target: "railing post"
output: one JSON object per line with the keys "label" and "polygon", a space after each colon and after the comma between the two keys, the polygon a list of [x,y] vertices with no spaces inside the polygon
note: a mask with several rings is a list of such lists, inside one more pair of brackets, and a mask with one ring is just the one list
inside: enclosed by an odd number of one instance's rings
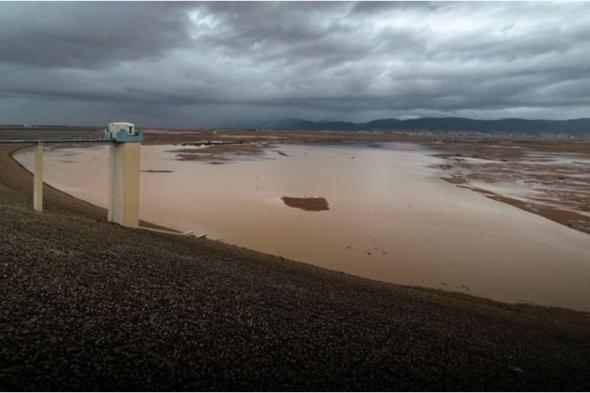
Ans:
{"label": "railing post", "polygon": [[34,210],[39,211],[43,211],[43,160],[44,148],[42,143],[37,143],[35,150],[34,173],[33,179],[34,187],[33,198]]}

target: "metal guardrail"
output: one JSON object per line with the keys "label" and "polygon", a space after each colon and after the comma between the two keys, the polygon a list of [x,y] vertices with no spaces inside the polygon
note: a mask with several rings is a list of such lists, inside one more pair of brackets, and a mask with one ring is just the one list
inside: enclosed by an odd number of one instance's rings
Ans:
{"label": "metal guardrail", "polygon": [[19,128],[15,127],[4,127],[0,126],[0,144],[59,144],[82,143],[105,143],[109,142],[104,137],[104,131],[99,129],[70,129],[59,127],[52,128],[44,127]]}
{"label": "metal guardrail", "polygon": [[143,139],[143,131],[134,129],[133,135],[125,129],[121,129],[115,134],[113,131],[107,132],[108,128],[101,130],[71,130],[49,129],[26,129],[22,130],[11,128],[0,128],[0,145],[5,144],[92,144],[121,143],[129,142],[132,143],[140,143]]}
{"label": "metal guardrail", "polygon": [[7,129],[0,129],[0,145],[7,144],[80,144],[78,143],[87,144],[108,143],[113,142],[103,137],[103,131],[60,130],[40,129],[29,129],[25,130]]}
{"label": "metal guardrail", "polygon": [[104,139],[31,139],[9,140],[0,140],[0,144],[67,144],[90,143],[94,144],[101,143],[112,143],[112,140]]}

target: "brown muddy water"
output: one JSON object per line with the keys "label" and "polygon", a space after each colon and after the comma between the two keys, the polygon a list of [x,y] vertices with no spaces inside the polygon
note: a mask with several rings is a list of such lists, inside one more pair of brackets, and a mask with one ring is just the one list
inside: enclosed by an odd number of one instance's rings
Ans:
{"label": "brown muddy water", "polygon": [[[376,145],[283,145],[265,149],[262,155],[251,157],[236,157],[217,166],[204,161],[179,161],[174,151],[178,146],[142,146],[140,215],[142,219],[183,231],[191,230],[225,242],[343,272],[379,280],[463,292],[503,301],[541,304],[590,311],[590,236],[527,212],[441,180],[439,170],[431,167],[444,162],[426,148],[414,144],[389,143]],[[104,207],[107,199],[107,147],[98,146],[89,148],[47,148],[45,159],[46,182],[70,194]],[[325,200],[325,209],[305,209],[287,205],[284,196],[300,202]],[[30,169],[32,160],[31,152],[24,151],[16,158]]]}

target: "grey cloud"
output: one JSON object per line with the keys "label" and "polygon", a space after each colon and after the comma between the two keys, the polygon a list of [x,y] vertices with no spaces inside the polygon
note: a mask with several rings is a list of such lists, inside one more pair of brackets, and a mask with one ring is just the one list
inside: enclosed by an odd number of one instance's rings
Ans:
{"label": "grey cloud", "polygon": [[86,123],[128,117],[155,125],[185,126],[248,125],[285,117],[329,118],[362,121],[375,116],[462,115],[484,118],[520,115],[553,118],[584,116],[590,108],[589,82],[590,34],[590,4],[578,3],[433,3],[90,3],[13,3],[0,5],[0,122],[43,122],[61,116],[61,123]]}
{"label": "grey cloud", "polygon": [[410,9],[426,11],[434,11],[443,7],[447,7],[450,3],[435,1],[434,2],[428,1],[398,1],[394,2],[382,1],[368,1],[364,2],[357,2],[351,10],[351,14],[372,14],[395,11],[398,10],[406,10]]}
{"label": "grey cloud", "polygon": [[0,61],[44,67],[64,67],[95,68],[107,63],[134,60],[162,55],[171,47],[187,46],[189,22],[185,7],[174,4],[157,3],[145,4],[113,3],[6,3],[0,5]]}

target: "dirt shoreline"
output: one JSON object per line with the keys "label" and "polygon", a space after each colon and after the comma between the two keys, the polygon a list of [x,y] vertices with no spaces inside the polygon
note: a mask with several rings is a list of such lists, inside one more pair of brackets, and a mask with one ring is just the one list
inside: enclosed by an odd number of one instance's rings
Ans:
{"label": "dirt shoreline", "polygon": [[29,390],[147,390],[253,389],[328,390],[507,390],[586,390],[590,388],[590,327],[588,314],[546,307],[506,304],[462,294],[381,283],[202,239],[190,239],[127,229],[105,222],[105,211],[45,185],[46,212],[40,214],[31,210],[32,176],[10,157],[11,148],[0,147],[0,295],[0,384],[6,389]]}
{"label": "dirt shoreline", "polygon": [[[452,143],[438,146],[443,151],[436,156],[446,161],[438,167],[445,172],[441,179],[463,188],[477,192],[489,198],[543,217],[576,230],[590,234],[590,170],[590,163],[586,164],[582,160],[590,160],[590,143],[566,144],[561,143],[521,145],[516,144],[504,145],[473,145],[462,143]],[[494,191],[489,187],[502,182],[522,183],[530,185],[530,196],[518,198]],[[550,158],[530,159],[546,153],[555,154],[573,154],[581,160],[577,164],[574,158],[572,164],[548,165]],[[478,181],[481,185],[471,184]],[[580,178],[586,172],[586,178]],[[472,159],[479,160],[474,163]]]}

